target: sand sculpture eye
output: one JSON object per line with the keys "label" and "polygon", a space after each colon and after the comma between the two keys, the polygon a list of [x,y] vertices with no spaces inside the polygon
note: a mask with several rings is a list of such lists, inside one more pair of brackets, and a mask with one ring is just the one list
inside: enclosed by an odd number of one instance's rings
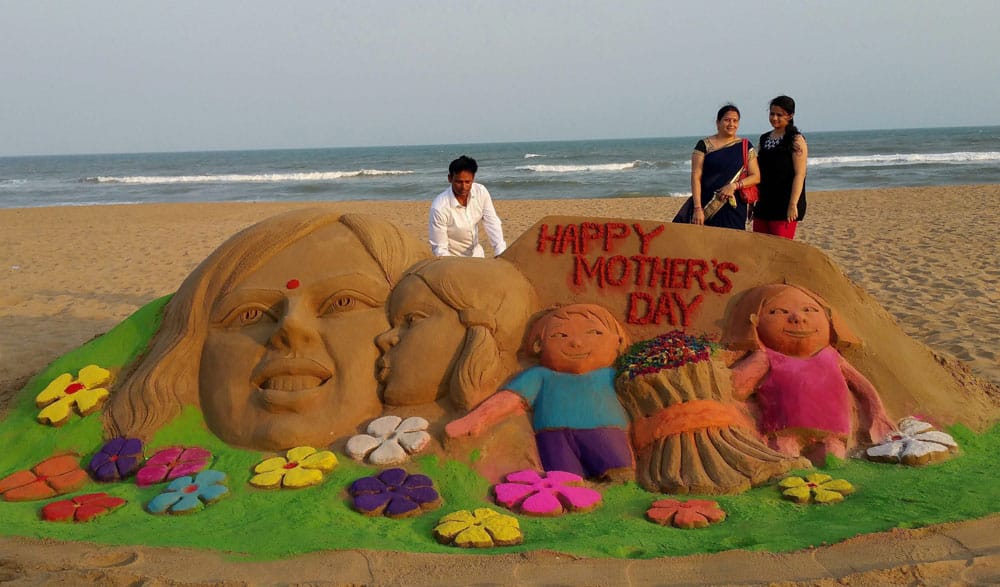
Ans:
{"label": "sand sculpture eye", "polygon": [[222,322],[224,326],[239,327],[251,326],[259,323],[264,320],[269,318],[273,319],[269,308],[256,304],[244,305],[236,308],[225,317]]}
{"label": "sand sculpture eye", "polygon": [[414,311],[406,314],[403,318],[403,322],[407,327],[412,326],[424,319],[428,317],[426,313]]}
{"label": "sand sculpture eye", "polygon": [[375,300],[358,292],[350,291],[351,292],[342,291],[334,294],[327,299],[320,308],[320,315],[334,315],[361,309],[370,308],[379,305]]}

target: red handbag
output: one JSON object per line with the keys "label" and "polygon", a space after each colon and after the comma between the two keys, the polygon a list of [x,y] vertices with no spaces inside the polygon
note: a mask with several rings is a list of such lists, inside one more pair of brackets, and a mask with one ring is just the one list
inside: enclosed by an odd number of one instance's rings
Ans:
{"label": "red handbag", "polygon": [[[759,192],[757,184],[752,186],[746,186],[739,190],[738,191],[740,198],[748,204],[755,204],[759,199]],[[740,179],[746,178],[749,174],[749,162],[748,158],[749,140],[744,138],[743,141],[743,158],[744,162],[742,175]]]}

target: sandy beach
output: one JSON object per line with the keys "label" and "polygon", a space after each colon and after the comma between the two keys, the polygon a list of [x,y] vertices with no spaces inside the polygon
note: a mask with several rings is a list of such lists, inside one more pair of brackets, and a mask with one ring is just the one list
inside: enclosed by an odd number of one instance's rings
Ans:
{"label": "sandy beach", "polygon": [[[294,208],[318,207],[316,203],[212,203],[10,209],[0,210],[0,417],[27,380],[59,356],[105,332],[152,299],[171,293],[201,260],[233,233],[266,217]],[[1000,185],[980,185],[809,193],[809,211],[797,239],[821,249],[857,284],[886,308],[905,332],[943,356],[960,360],[977,376],[1000,384],[1000,250],[996,228],[1000,219]],[[869,584],[945,584],[949,579],[970,584],[1000,580],[1000,539],[991,535],[999,519],[993,518],[926,530],[893,533],[892,540],[864,537],[825,549],[785,555],[726,553],[709,558],[685,557],[676,578],[677,584],[705,580],[715,583],[752,583],[783,580],[820,584],[846,577]],[[551,569],[538,575],[541,582],[573,582],[574,575],[587,583],[665,581],[654,569],[657,561],[581,561],[550,553],[505,557],[461,557],[461,574],[449,575],[453,562],[442,557],[353,553],[308,556],[306,560],[241,566],[201,552],[193,555],[209,572],[186,569],[174,579],[187,584],[219,580],[271,583],[280,579],[276,566],[288,563],[305,574],[283,574],[281,581],[308,581],[322,584],[469,583],[477,580],[535,582],[528,569]],[[58,547],[19,539],[0,539],[0,580],[20,584],[84,580],[125,584],[144,577],[169,583],[170,563],[185,553],[138,548],[102,549],[109,564],[89,570],[70,570],[56,558],[40,555]],[[675,197],[589,200],[495,201],[510,242],[543,216],[553,214],[669,221],[684,200]],[[363,212],[382,216],[425,239],[428,202],[343,202],[318,205],[339,212]],[[698,575],[711,559],[735,574]],[[739,564],[751,564],[774,573],[739,574]]]}

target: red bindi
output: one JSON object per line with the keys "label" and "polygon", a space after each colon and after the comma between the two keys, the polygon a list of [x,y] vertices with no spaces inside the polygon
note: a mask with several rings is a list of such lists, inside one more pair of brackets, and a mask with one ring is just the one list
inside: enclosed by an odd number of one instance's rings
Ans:
{"label": "red bindi", "polygon": [[286,284],[286,288],[290,290],[298,288],[300,284],[299,280],[295,279],[290,279]]}

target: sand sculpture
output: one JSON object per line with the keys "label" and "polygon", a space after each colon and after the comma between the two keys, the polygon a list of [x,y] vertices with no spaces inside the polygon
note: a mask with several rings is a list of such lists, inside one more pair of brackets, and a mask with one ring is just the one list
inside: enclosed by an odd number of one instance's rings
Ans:
{"label": "sand sculpture", "polygon": [[[764,347],[792,356],[837,345],[841,383],[863,402],[850,439],[838,429],[821,447],[838,456],[889,429],[888,418],[917,412],[934,415],[939,426],[960,421],[975,428],[995,420],[997,409],[978,397],[964,403],[942,400],[962,394],[961,384],[926,348],[906,337],[882,310],[847,280],[821,252],[800,243],[734,232],[722,234],[690,226],[616,219],[544,218],[495,260],[429,259],[427,246],[377,218],[301,210],[266,220],[229,239],[190,275],[167,307],[162,326],[145,355],[126,376],[105,409],[105,435],[147,438],[188,404],[200,408],[211,431],[230,444],[274,451],[304,445],[336,448],[379,416],[425,417],[435,450],[464,452],[491,444],[507,457],[485,449],[479,467],[497,479],[515,469],[539,466],[523,398],[506,391],[483,400],[509,383],[507,377],[536,365],[577,374],[584,367],[555,362],[543,335],[554,322],[574,323],[580,316],[542,314],[538,309],[584,303],[583,322],[597,320],[616,344],[599,346],[584,370],[609,369],[618,395],[617,408],[599,409],[600,418],[622,408],[637,468],[581,466],[581,476],[621,478],[634,476],[651,492],[737,493],[809,463],[798,455],[807,453],[817,436],[785,435],[767,419],[765,374],[775,359]],[[786,348],[772,339],[766,321],[746,319],[789,292],[821,291],[831,303],[812,302],[839,310],[825,326],[836,339],[808,349]],[[467,440],[483,429],[483,414],[517,414],[522,424]],[[684,352],[710,348],[699,360],[655,362],[665,340]],[[648,342],[619,361],[616,382],[610,367],[629,339]],[[631,372],[622,360],[644,360],[657,368]],[[799,288],[768,285],[795,282]],[[752,398],[750,410],[740,400]]]}
{"label": "sand sculpture", "polygon": [[877,391],[869,381],[838,353],[837,349],[860,343],[839,318],[839,314],[814,292],[790,285],[779,284],[753,288],[742,297],[731,314],[727,339],[733,347],[756,346],[752,352],[733,366],[734,396],[740,401],[754,395],[758,430],[767,437],[772,448],[791,456],[807,455],[814,464],[823,465],[828,454],[845,459],[848,449],[860,443],[869,444],[878,442],[895,428],[886,415]]}
{"label": "sand sculpture", "polygon": [[271,450],[307,445],[324,446],[355,429],[358,424],[383,412],[373,366],[379,353],[373,339],[389,328],[384,307],[391,289],[405,269],[430,255],[425,245],[396,226],[375,217],[303,209],[267,219],[231,237],[199,265],[184,282],[165,309],[162,326],[146,352],[116,390],[105,411],[106,435],[148,438],[186,405],[199,406],[211,431],[232,445]]}
{"label": "sand sculpture", "polygon": [[442,257],[422,262],[406,271],[393,291],[388,306],[391,329],[379,336],[376,341],[382,353],[379,363],[379,378],[383,385],[383,400],[388,405],[413,405],[427,403],[446,397],[457,407],[464,410],[471,409],[499,387],[508,376],[518,370],[518,352],[526,326],[537,305],[531,285],[513,265],[502,259]]}

